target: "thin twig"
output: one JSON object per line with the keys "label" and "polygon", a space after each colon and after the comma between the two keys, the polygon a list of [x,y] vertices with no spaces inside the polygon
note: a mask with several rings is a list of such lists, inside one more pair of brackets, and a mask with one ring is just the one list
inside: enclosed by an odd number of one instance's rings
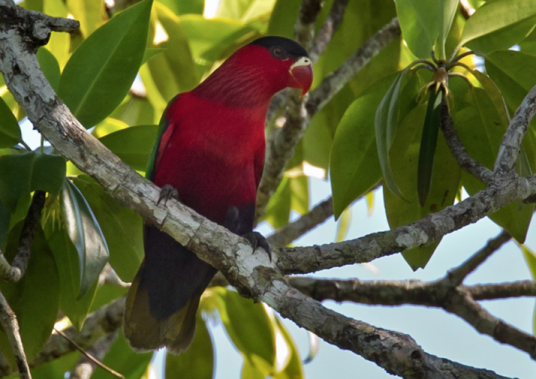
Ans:
{"label": "thin twig", "polygon": [[488,241],[486,245],[470,258],[461,265],[449,271],[448,276],[448,281],[450,286],[454,287],[462,283],[464,279],[505,243],[511,240],[512,236],[507,231],[503,230],[498,236]]}
{"label": "thin twig", "polygon": [[328,16],[326,20],[315,38],[313,45],[309,51],[309,55],[313,63],[317,62],[319,58],[327,48],[335,32],[342,22],[345,10],[349,0],[335,0]]}
{"label": "thin twig", "polygon": [[286,246],[301,236],[310,231],[333,215],[333,211],[332,198],[330,197],[315,206],[307,213],[295,221],[288,224],[268,237],[268,241],[272,247],[277,248]]}
{"label": "thin twig", "polygon": [[484,183],[487,184],[491,183],[492,177],[493,175],[491,171],[480,163],[472,158],[467,151],[459,138],[457,131],[455,130],[453,121],[449,111],[447,103],[444,98],[441,107],[441,129],[451,152],[460,167]]}
{"label": "thin twig", "polygon": [[70,379],[89,379],[95,370],[96,366],[100,367],[111,374],[119,378],[124,379],[124,375],[123,375],[103,364],[101,361],[110,348],[113,343],[116,339],[118,335],[117,331],[110,333],[94,344],[91,348],[86,351],[59,329],[53,328],[57,333],[69,341],[83,355],[75,366],[71,372]]}
{"label": "thin twig", "polygon": [[21,379],[31,379],[31,373],[28,364],[21,338],[19,326],[16,315],[12,310],[9,305],[3,294],[0,291],[0,322],[11,346]]}
{"label": "thin twig", "polygon": [[536,281],[530,280],[521,281],[510,283],[490,284],[469,286],[465,287],[465,290],[470,293],[473,299],[477,301],[484,300],[493,300],[518,297],[536,297]]}

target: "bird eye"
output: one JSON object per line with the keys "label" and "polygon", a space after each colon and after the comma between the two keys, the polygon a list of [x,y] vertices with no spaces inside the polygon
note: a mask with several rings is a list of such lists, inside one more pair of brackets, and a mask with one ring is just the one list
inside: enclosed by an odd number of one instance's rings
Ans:
{"label": "bird eye", "polygon": [[281,47],[277,46],[271,49],[272,56],[278,59],[285,59],[287,56],[286,52],[281,48]]}

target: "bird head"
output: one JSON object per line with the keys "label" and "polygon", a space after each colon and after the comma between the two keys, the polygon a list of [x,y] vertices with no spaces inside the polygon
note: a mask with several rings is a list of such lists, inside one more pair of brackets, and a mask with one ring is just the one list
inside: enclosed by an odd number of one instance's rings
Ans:
{"label": "bird head", "polygon": [[252,54],[257,54],[262,56],[262,64],[268,72],[273,73],[270,77],[279,78],[279,85],[285,87],[297,88],[302,90],[302,96],[306,94],[310,88],[313,80],[312,62],[308,55],[307,51],[299,44],[293,40],[282,37],[269,36],[257,39],[242,49],[250,50]]}

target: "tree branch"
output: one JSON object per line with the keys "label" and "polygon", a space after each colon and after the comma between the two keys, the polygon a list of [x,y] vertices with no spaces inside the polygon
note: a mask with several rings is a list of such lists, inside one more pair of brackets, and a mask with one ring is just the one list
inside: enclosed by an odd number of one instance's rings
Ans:
{"label": "tree branch", "polygon": [[345,10],[349,0],[335,0],[328,16],[322,27],[319,31],[312,46],[309,50],[309,55],[313,63],[317,62],[319,58],[327,48],[335,32],[342,22]]}
{"label": "tree branch", "polygon": [[307,50],[309,50],[313,41],[315,27],[317,18],[322,8],[324,0],[303,0],[300,9],[300,14],[295,26],[295,40],[303,46]]}
{"label": "tree branch", "polygon": [[278,248],[286,246],[301,236],[310,231],[325,221],[333,215],[333,210],[332,199],[331,197],[314,206],[307,214],[305,214],[295,221],[288,224],[268,237],[268,241],[273,248]]}
{"label": "tree branch", "polygon": [[487,168],[477,161],[472,158],[467,151],[461,141],[456,130],[451,116],[449,112],[448,105],[444,98],[441,107],[441,121],[440,125],[444,136],[451,152],[460,167],[484,183],[489,184],[492,180],[493,173]]}
{"label": "tree branch", "polygon": [[6,334],[13,353],[18,370],[21,379],[32,379],[24,349],[21,339],[19,325],[15,313],[13,312],[3,294],[0,291],[0,323]]}

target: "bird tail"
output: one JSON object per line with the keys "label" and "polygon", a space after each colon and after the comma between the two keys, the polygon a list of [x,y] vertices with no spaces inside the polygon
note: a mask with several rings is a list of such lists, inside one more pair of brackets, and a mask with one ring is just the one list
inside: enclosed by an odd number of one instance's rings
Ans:
{"label": "bird tail", "polygon": [[140,279],[143,274],[144,267],[142,266],[135,278],[127,295],[126,306],[124,321],[124,333],[131,346],[137,350],[143,351],[154,350],[165,346],[172,353],[178,354],[186,350],[192,341],[195,330],[196,320],[196,315],[200,298],[199,296],[194,296],[188,300],[184,306],[180,309],[163,319],[154,316],[150,311],[149,292],[147,288],[140,287]]}

